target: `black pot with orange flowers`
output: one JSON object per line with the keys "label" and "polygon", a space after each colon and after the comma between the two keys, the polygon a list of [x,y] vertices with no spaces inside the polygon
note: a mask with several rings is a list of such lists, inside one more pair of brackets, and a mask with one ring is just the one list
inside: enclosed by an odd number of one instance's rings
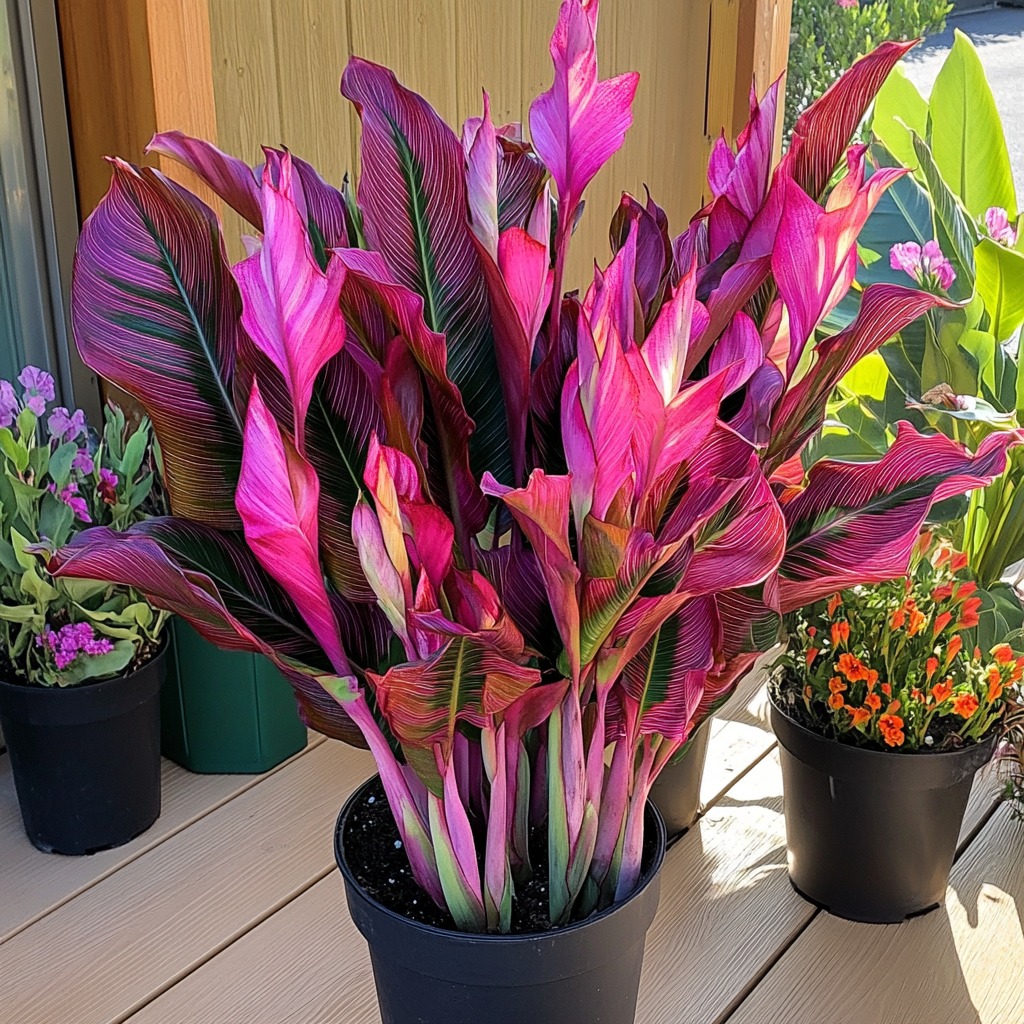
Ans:
{"label": "black pot with orange flowers", "polygon": [[789,619],[789,646],[773,667],[770,687],[772,724],[780,743],[790,879],[795,889],[808,900],[838,916],[861,922],[891,923],[932,910],[943,902],[974,777],[992,757],[1003,717],[1024,672],[1024,661],[1004,642],[983,653],[970,640],[981,602],[963,556],[924,536],[905,578],[848,590],[794,613]]}

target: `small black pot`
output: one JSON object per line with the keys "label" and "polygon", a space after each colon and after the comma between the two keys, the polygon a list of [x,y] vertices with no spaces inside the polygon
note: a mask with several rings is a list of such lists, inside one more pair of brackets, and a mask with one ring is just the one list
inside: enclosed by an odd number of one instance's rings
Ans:
{"label": "small black pot", "polygon": [[657,909],[666,838],[659,812],[648,803],[645,840],[656,846],[635,892],[623,902],[580,923],[555,931],[523,935],[484,935],[445,930],[415,922],[384,907],[361,888],[347,862],[344,844],[345,820],[362,797],[372,778],[349,798],[339,816],[335,837],[335,856],[344,879],[349,912],[369,947],[383,1024],[611,1024],[633,1024],[646,934]]}
{"label": "small black pot", "polygon": [[711,732],[711,718],[704,720],[680,751],[679,759],[662,770],[652,787],[651,798],[663,816],[668,836],[672,837],[684,831],[692,825],[700,809],[700,792]]}
{"label": "small black pot", "polygon": [[6,740],[25,829],[30,840],[40,851],[74,855],[89,854],[124,844],[149,828],[160,813],[160,689],[165,673],[165,649],[138,670],[126,676],[66,688],[18,685],[0,681],[0,723]]}
{"label": "small black pot", "polygon": [[895,923],[936,908],[944,902],[947,884],[975,773],[992,758],[998,729],[980,743],[949,752],[891,753],[860,748],[823,737],[793,720],[772,700],[771,722],[780,745],[790,880],[800,895],[841,918],[868,923]]}

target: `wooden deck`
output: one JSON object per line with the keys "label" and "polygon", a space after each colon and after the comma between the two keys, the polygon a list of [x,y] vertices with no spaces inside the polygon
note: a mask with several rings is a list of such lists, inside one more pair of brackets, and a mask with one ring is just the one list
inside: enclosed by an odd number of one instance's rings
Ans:
{"label": "wooden deck", "polygon": [[[367,755],[315,736],[305,751],[266,776],[198,776],[166,763],[162,816],[151,830],[127,847],[82,859],[38,854],[24,838],[6,756],[0,756],[0,1023],[13,1024],[378,1024],[366,947],[350,921],[331,849],[333,821],[344,798],[372,769]],[[649,935],[637,1024],[1021,1024],[1024,1020],[1024,925],[1024,830],[997,801],[999,786],[988,774],[976,782],[945,907],[901,926],[856,926],[816,910],[795,894],[787,880],[780,772],[761,690],[748,683],[715,722],[703,792],[706,813],[667,853],[659,914]]]}

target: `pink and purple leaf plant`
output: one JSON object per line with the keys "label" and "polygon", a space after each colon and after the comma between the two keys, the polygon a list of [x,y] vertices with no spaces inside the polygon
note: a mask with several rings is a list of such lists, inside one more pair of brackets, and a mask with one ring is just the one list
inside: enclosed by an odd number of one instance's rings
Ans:
{"label": "pink and purple leaf plant", "polygon": [[796,457],[823,421],[827,398],[848,367],[944,298],[912,287],[876,286],[865,291],[859,316],[844,334],[819,342],[816,328],[851,289],[859,230],[896,172],[866,175],[864,150],[848,144],[868,104],[907,46],[889,43],[862,59],[800,118],[787,158],[772,168],[779,83],[769,89],[734,148],[719,140],[709,170],[712,201],[674,238],[658,204],[625,196],[613,219],[614,257],[582,291],[565,293],[566,254],[587,185],[625,140],[637,76],[601,80],[596,63],[598,0],[563,0],[551,46],[555,83],[530,107],[531,144],[517,125],[494,126],[488,105],[457,134],[387,69],[354,57],[341,81],[362,122],[361,174],[353,206],[288,151],[267,150],[262,172],[178,133],[157,137],[153,148],[181,159],[262,233],[255,252],[231,268],[212,212],[157,172],[114,160],[111,192],[82,229],[72,303],[78,344],[86,364],[133,395],[149,412],[166,455],[172,515],[119,533],[90,530],[58,555],[59,574],[128,582],[223,646],[262,651],[284,670],[312,727],[371,748],[416,880],[462,930],[508,932],[516,894],[533,872],[529,834],[546,834],[550,924],[560,926],[628,897],[640,874],[645,804],[654,778],[775,638],[782,611],[844,585],[902,574],[930,503],[997,477],[1017,434],[994,434],[978,454],[906,427],[879,464],[818,463],[805,480]]}

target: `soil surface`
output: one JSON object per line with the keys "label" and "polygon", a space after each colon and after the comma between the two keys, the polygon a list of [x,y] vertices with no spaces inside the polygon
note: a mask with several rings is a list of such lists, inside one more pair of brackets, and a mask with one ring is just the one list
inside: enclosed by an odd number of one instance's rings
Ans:
{"label": "soil surface", "polygon": [[[348,863],[359,885],[373,898],[390,910],[421,923],[448,930],[457,930],[450,913],[438,907],[414,880],[403,844],[379,779],[374,779],[364,792],[362,801],[355,806],[345,822],[344,846]],[[530,855],[534,871],[528,882],[517,884],[513,905],[511,934],[529,934],[552,930],[548,915],[546,828],[540,827],[531,832]],[[645,844],[643,866],[646,871],[656,851],[656,844],[649,839]]]}

